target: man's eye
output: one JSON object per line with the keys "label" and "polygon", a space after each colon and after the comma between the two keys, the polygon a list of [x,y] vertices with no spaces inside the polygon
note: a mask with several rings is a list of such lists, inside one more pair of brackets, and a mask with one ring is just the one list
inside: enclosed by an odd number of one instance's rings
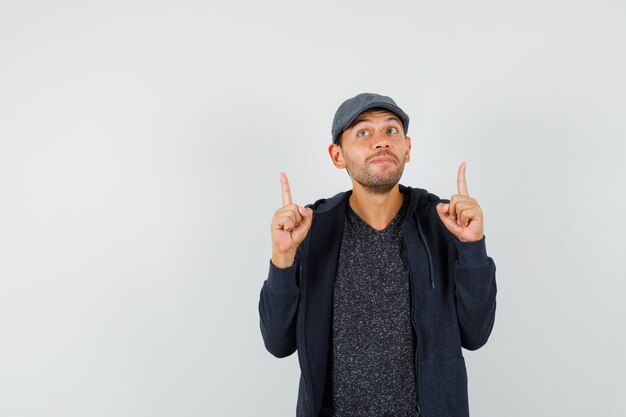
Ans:
{"label": "man's eye", "polygon": [[370,133],[366,132],[368,131],[362,130],[357,133],[357,135],[360,137],[365,137]]}
{"label": "man's eye", "polygon": [[394,127],[392,127],[387,130],[387,132],[390,134],[394,134],[398,133],[398,130]]}

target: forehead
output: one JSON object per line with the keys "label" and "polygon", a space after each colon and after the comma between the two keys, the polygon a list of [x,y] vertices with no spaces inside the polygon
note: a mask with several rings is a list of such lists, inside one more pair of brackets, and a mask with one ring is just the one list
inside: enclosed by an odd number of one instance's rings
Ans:
{"label": "forehead", "polygon": [[383,109],[379,109],[375,110],[372,110],[364,112],[358,115],[351,124],[353,126],[358,123],[364,121],[373,121],[393,119],[400,122],[398,116],[391,112]]}

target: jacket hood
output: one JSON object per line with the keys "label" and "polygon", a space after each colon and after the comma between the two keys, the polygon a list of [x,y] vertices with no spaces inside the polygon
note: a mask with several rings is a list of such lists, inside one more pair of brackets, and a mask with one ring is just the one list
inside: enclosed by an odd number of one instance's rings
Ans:
{"label": "jacket hood", "polygon": [[[405,195],[409,195],[409,201],[408,212],[412,212],[416,210],[421,211],[430,203],[437,202],[441,199],[435,195],[430,193],[425,189],[409,187],[399,184],[400,191]],[[332,197],[318,200],[314,203],[306,206],[312,208],[315,213],[323,213],[331,210],[339,205],[347,199],[352,193],[352,189],[344,192],[339,193]]]}

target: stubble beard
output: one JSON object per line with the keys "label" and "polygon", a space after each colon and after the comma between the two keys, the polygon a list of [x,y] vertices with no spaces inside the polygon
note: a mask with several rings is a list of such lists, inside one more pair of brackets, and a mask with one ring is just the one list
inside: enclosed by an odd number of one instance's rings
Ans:
{"label": "stubble beard", "polygon": [[[388,168],[380,172],[376,172],[367,160],[363,165],[359,166],[353,161],[346,159],[347,164],[346,168],[351,178],[363,187],[368,193],[375,194],[385,194],[390,192],[398,183],[402,175],[405,163],[404,157],[399,161],[392,155],[397,162],[396,168]],[[391,155],[389,152],[384,155]],[[373,157],[368,158],[373,160]]]}

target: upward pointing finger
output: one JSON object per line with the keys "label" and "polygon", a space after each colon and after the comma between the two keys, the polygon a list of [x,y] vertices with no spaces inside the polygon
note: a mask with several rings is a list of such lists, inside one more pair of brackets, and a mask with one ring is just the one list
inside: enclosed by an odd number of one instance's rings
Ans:
{"label": "upward pointing finger", "polygon": [[282,201],[283,207],[292,204],[292,198],[290,188],[286,174],[282,171],[280,174],[281,189],[282,197]]}
{"label": "upward pointing finger", "polygon": [[458,170],[457,181],[458,194],[463,195],[469,195],[468,190],[465,173],[466,171],[466,161],[463,161],[460,165]]}

